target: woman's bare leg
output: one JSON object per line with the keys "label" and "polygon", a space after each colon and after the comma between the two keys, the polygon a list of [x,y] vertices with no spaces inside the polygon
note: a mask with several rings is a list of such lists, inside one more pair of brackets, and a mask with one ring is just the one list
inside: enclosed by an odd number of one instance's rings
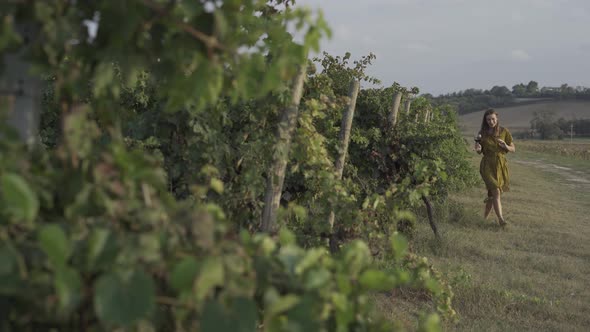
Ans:
{"label": "woman's bare leg", "polygon": [[488,194],[485,205],[484,218],[487,219],[492,209],[493,205],[493,196],[492,191],[488,190]]}
{"label": "woman's bare leg", "polygon": [[496,214],[499,220],[500,224],[500,225],[504,225],[505,223],[502,213],[501,196],[500,189],[495,189],[497,190],[492,191],[493,195],[493,207]]}

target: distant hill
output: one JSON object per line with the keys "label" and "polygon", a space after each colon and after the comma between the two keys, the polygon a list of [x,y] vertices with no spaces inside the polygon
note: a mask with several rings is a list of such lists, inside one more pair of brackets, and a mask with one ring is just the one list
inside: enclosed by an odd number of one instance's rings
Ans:
{"label": "distant hill", "polygon": [[[550,111],[555,113],[555,119],[562,117],[567,120],[576,119],[590,119],[590,101],[570,100],[572,101],[553,101],[514,106],[499,108],[495,108],[499,115],[500,125],[509,129],[512,133],[525,132],[530,129],[530,122],[536,112]],[[485,109],[481,111],[462,115],[459,118],[462,131],[465,135],[473,135],[479,130]]]}

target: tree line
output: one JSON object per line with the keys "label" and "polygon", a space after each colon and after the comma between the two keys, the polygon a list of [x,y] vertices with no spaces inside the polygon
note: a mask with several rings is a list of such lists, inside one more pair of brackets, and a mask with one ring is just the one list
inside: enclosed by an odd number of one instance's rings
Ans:
{"label": "tree line", "polygon": [[577,137],[590,137],[590,119],[575,119],[567,120],[563,118],[556,119],[554,112],[536,112],[533,119],[531,121],[531,129],[530,136],[550,140]]}
{"label": "tree line", "polygon": [[428,94],[423,95],[437,105],[441,105],[448,104],[453,106],[460,114],[464,114],[483,110],[487,108],[506,107],[526,103],[537,102],[548,98],[558,100],[590,100],[590,88],[586,87],[572,87],[565,83],[558,87],[540,87],[536,81],[530,81],[526,84],[520,83],[513,85],[511,89],[505,86],[494,86],[489,89],[476,89],[472,88],[456,92],[435,96]]}

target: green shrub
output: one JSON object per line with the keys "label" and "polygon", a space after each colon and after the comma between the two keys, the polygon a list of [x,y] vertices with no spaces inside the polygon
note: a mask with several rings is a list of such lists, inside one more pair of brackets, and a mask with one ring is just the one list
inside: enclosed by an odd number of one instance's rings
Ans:
{"label": "green shrub", "polygon": [[[53,151],[34,151],[29,153],[13,139],[1,138],[0,152],[4,157],[0,166],[1,191],[0,266],[0,300],[2,329],[25,331],[52,329],[63,331],[93,330],[100,331],[119,327],[209,331],[304,330],[389,330],[387,323],[372,317],[367,297],[370,292],[386,290],[405,285],[419,286],[437,298],[444,296],[436,276],[430,276],[429,267],[419,262],[385,272],[378,269],[366,244],[361,241],[354,241],[344,246],[340,254],[332,256],[323,248],[303,249],[296,244],[294,235],[285,229],[276,238],[263,234],[250,234],[246,231],[237,232],[218,205],[201,200],[177,201],[166,190],[165,174],[153,158],[139,150],[128,150],[122,140],[111,136],[109,144],[99,144],[104,138],[85,112],[81,110],[65,119],[64,144]],[[407,241],[394,236],[388,250],[391,260],[401,262],[406,255]],[[222,192],[223,184],[211,181],[195,188],[195,198],[206,192]]]}

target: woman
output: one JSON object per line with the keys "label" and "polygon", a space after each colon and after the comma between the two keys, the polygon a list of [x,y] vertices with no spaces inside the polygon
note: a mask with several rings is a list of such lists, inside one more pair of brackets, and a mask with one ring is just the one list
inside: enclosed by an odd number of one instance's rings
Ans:
{"label": "woman", "polygon": [[479,154],[483,153],[483,157],[480,164],[480,173],[485,183],[488,193],[485,203],[485,209],[484,216],[487,220],[493,206],[500,225],[504,227],[507,223],[502,214],[501,193],[509,190],[509,174],[505,154],[508,152],[515,152],[515,148],[512,137],[509,131],[499,125],[498,115],[494,109],[488,109],[484,114],[480,131],[476,140],[475,149]]}

